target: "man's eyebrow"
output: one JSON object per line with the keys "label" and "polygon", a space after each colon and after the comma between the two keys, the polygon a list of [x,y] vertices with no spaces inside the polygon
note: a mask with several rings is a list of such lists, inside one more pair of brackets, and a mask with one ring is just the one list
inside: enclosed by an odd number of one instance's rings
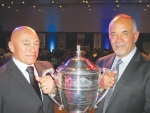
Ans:
{"label": "man's eyebrow", "polygon": [[124,32],[128,32],[126,29],[125,31],[121,31]]}
{"label": "man's eyebrow", "polygon": [[110,32],[112,33],[108,33],[110,34],[117,33],[115,32]]}
{"label": "man's eyebrow", "polygon": [[35,42],[40,42],[40,40],[36,40]]}
{"label": "man's eyebrow", "polygon": [[33,43],[39,43],[40,45],[40,40],[37,40]]}
{"label": "man's eyebrow", "polygon": [[[30,40],[26,39],[24,40],[22,41],[24,42],[30,42]],[[39,40],[34,41],[40,43],[40,40]]]}
{"label": "man's eyebrow", "polygon": [[30,40],[26,39],[24,40],[22,41],[24,42],[28,42]]}

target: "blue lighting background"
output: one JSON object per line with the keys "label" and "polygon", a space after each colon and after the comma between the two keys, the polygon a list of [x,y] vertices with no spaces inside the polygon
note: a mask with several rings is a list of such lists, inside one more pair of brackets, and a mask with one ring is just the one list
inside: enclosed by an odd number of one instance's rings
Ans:
{"label": "blue lighting background", "polygon": [[104,33],[102,38],[104,39],[102,41],[103,45],[102,43],[103,49],[104,50],[106,49],[109,50],[111,49],[111,46],[109,38],[108,33]]}
{"label": "blue lighting background", "polygon": [[58,31],[59,23],[58,25],[59,21],[58,14],[57,12],[51,12],[51,16],[50,14],[48,18],[48,22],[47,25],[48,23],[48,28],[47,28],[49,33],[48,34],[48,41],[47,39],[48,48],[50,51],[51,52],[53,51],[51,50],[56,50],[57,48],[57,33],[56,32]]}
{"label": "blue lighting background", "polygon": [[[59,28],[59,24],[57,23],[59,23],[59,19],[57,17],[57,13],[55,13],[49,17],[49,22],[50,22],[47,29],[48,29],[49,33],[48,34],[47,40],[48,48],[50,51],[51,53],[53,49],[54,50],[56,51],[58,45],[57,42],[57,33]],[[102,22],[102,23],[100,27],[100,31],[102,31],[101,34],[102,34],[101,37],[102,35],[101,39],[102,37],[101,44],[102,42],[101,47],[102,45],[101,49],[104,50],[106,49],[109,50],[111,49],[111,45],[109,40],[108,31],[109,22],[112,21],[108,18],[107,20],[107,18],[103,19],[103,18],[99,20]],[[71,35],[72,39],[70,40],[74,40],[72,36]],[[95,34],[93,33],[90,33],[87,35],[91,34]],[[67,32],[66,35],[67,37],[67,33],[69,35]],[[85,38],[86,42],[88,39],[86,40]],[[86,32],[85,34],[87,34]],[[74,35],[76,35],[75,33]],[[75,36],[74,38],[76,38]]]}
{"label": "blue lighting background", "polygon": [[51,50],[56,50],[57,46],[57,33],[55,32],[50,32],[48,35],[48,47],[50,51],[51,52],[53,51]]}

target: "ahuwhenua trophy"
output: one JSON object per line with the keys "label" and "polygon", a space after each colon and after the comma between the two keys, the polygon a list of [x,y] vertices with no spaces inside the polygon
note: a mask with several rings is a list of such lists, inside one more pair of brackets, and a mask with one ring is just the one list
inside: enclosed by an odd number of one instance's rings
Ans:
{"label": "ahuwhenua trophy", "polygon": [[87,59],[81,56],[80,46],[78,44],[77,47],[77,53],[76,57],[72,58],[69,60],[63,65],[59,66],[56,70],[57,74],[55,73],[54,75],[54,71],[52,68],[43,71],[43,75],[45,75],[47,73],[51,73],[51,75],[55,80],[56,85],[57,85],[61,102],[58,102],[51,93],[49,96],[54,100],[55,104],[56,102],[59,106],[59,109],[65,108],[68,113],[88,113],[93,107],[96,108],[97,108],[97,104],[103,99],[108,91],[108,89],[103,91],[103,93],[101,93],[99,86],[99,84],[102,74],[101,75],[102,70]]}

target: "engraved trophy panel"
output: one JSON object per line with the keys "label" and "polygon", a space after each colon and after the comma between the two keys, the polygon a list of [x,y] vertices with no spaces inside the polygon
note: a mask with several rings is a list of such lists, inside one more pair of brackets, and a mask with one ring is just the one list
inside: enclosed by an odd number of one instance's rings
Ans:
{"label": "engraved trophy panel", "polygon": [[77,111],[82,113],[85,112],[89,111],[93,106],[96,101],[97,97],[98,87],[98,81],[99,79],[97,75],[98,73],[91,74],[85,73],[86,74],[76,75],[63,75],[62,78],[62,90],[61,94],[62,98],[62,102],[66,110],[70,112],[71,113],[77,112]]}

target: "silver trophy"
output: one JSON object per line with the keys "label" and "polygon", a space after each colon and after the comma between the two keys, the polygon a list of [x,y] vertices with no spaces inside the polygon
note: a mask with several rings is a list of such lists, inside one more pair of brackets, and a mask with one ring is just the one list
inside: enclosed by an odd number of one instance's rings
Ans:
{"label": "silver trophy", "polygon": [[102,70],[87,59],[82,57],[81,54],[80,47],[81,46],[77,45],[77,56],[67,61],[68,62],[61,66],[60,66],[56,69],[57,75],[52,68],[50,69],[44,70],[43,75],[46,75],[46,73],[51,73],[51,75],[55,80],[55,82],[58,88],[60,100],[60,102],[57,101],[52,94],[49,94],[49,95],[53,100],[53,101],[59,105],[59,109],[65,108],[68,113],[88,113],[94,106],[95,110],[97,108],[97,104],[104,98],[108,91],[108,89],[103,91],[100,91],[99,85],[102,74]]}

